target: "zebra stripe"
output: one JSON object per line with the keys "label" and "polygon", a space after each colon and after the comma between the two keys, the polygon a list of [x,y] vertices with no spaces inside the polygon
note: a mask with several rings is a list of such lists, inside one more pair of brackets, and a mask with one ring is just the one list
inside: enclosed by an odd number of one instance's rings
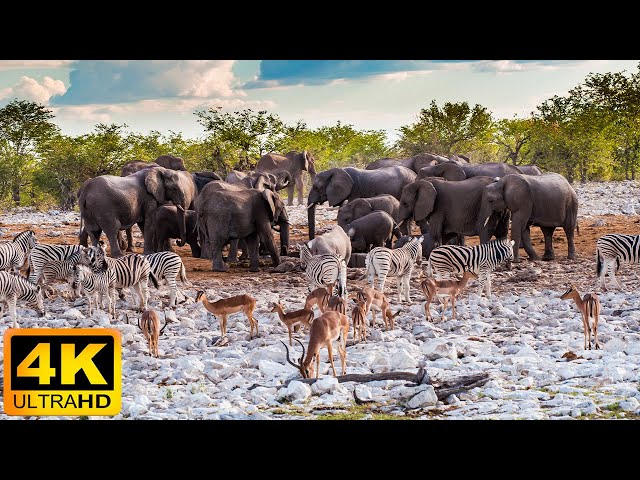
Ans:
{"label": "zebra stripe", "polygon": [[0,270],[5,270],[12,269],[18,275],[21,269],[25,264],[28,259],[29,253],[37,244],[37,240],[35,234],[32,230],[29,230],[18,233],[11,242],[0,244]]}
{"label": "zebra stripe", "polygon": [[169,288],[170,295],[169,308],[176,308],[177,282],[178,278],[184,285],[188,282],[185,268],[180,256],[176,252],[164,251],[147,255],[146,258],[151,266],[151,272],[159,282],[164,278]]}
{"label": "zebra stripe", "polygon": [[22,276],[2,271],[0,274],[0,319],[4,313],[4,306],[3,301],[7,303],[10,314],[13,324],[13,328],[18,328],[16,309],[16,304],[18,299],[23,300],[27,303],[27,306],[37,311],[40,316],[44,316],[45,314],[42,291],[40,287]]}
{"label": "zebra stripe", "polygon": [[116,292],[115,287],[116,281],[115,270],[109,269],[94,272],[89,266],[77,263],[74,267],[74,284],[82,288],[88,303],[88,315],[92,316],[92,299],[94,299],[97,308],[102,308],[104,296],[106,296],[108,301],[108,313],[115,319],[115,312]]}
{"label": "zebra stripe", "polygon": [[377,276],[379,285],[376,289],[384,293],[384,286],[387,276],[393,276],[397,277],[398,302],[402,303],[402,298],[403,292],[405,301],[410,301],[409,292],[411,275],[416,262],[421,263],[423,236],[417,238],[413,238],[401,247],[396,249],[391,249],[384,247],[375,247],[368,253],[365,259],[365,273],[368,277],[371,287],[375,289],[375,277]]}
{"label": "zebra stripe", "polygon": [[34,283],[38,283],[43,268],[46,263],[52,261],[68,261],[74,264],[79,262],[85,247],[78,245],[65,245],[45,244],[39,243],[30,251],[30,266],[31,270],[29,276],[29,280]]}
{"label": "zebra stripe", "polygon": [[323,254],[312,256],[306,260],[306,268],[305,273],[309,286],[310,292],[319,287],[324,287],[328,285],[334,286],[338,282],[338,295],[346,299],[347,294],[346,285],[346,264],[343,257],[337,254]]}
{"label": "zebra stripe", "polygon": [[640,263],[640,235],[616,234],[606,234],[596,240],[596,271],[600,287],[606,290],[606,276],[609,275],[610,279],[617,288],[622,288],[614,273],[619,270],[621,262],[631,264]]}
{"label": "zebra stripe", "polygon": [[[140,301],[139,308],[143,311],[147,309],[148,303],[148,280],[151,279],[155,287],[158,288],[158,283],[156,278],[151,272],[151,267],[148,260],[143,255],[137,254],[130,254],[115,259],[107,256],[103,242],[100,246],[93,246],[88,249],[88,254],[89,262],[94,272],[99,272],[105,270],[113,270],[116,279],[115,286],[116,290],[120,293],[122,289],[129,288],[132,295],[132,301],[135,303],[136,293]],[[135,307],[130,301],[130,308]]]}
{"label": "zebra stripe", "polygon": [[53,290],[49,285],[57,280],[63,280],[67,281],[73,290],[74,276],[74,267],[79,263],[66,260],[58,261],[48,261],[43,267],[41,271],[41,279],[45,295],[48,296],[47,288]]}
{"label": "zebra stripe", "polygon": [[505,261],[510,262],[513,258],[513,249],[514,241],[504,238],[473,246],[444,245],[436,248],[432,251],[427,264],[427,272],[429,277],[433,273],[438,277],[445,273],[461,275],[467,270],[476,274],[480,285],[478,295],[482,295],[485,285],[487,286],[487,297],[491,297],[491,272],[499,265]]}
{"label": "zebra stripe", "polygon": [[312,256],[312,254],[307,244],[303,243],[299,248],[300,252],[300,261],[303,268],[306,268],[309,260]]}

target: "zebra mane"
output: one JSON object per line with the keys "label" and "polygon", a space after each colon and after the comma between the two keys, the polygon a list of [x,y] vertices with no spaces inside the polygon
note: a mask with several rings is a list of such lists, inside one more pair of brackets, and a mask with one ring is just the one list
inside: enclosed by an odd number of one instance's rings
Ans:
{"label": "zebra mane", "polygon": [[13,242],[15,242],[23,238],[23,237],[27,237],[31,235],[35,235],[35,233],[31,230],[27,230],[20,232],[13,238]]}

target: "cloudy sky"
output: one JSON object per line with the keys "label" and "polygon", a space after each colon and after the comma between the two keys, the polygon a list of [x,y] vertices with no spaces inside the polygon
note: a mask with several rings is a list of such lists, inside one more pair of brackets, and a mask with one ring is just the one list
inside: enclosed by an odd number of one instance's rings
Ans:
{"label": "cloudy sky", "polygon": [[181,132],[187,137],[197,137],[205,133],[192,112],[216,106],[231,111],[246,108],[275,112],[286,122],[305,121],[310,128],[333,123],[339,120],[361,129],[384,129],[392,140],[397,138],[398,128],[415,120],[419,111],[435,99],[439,105],[447,101],[466,101],[486,106],[499,118],[528,115],[542,101],[556,94],[562,95],[582,81],[589,72],[636,71],[638,60],[374,60],[258,60],[146,61],[0,60],[0,107],[15,98],[31,100],[48,105],[56,116],[55,120],[65,134],[74,135],[90,132],[96,123],[126,123],[130,130],[146,133],[152,130]]}

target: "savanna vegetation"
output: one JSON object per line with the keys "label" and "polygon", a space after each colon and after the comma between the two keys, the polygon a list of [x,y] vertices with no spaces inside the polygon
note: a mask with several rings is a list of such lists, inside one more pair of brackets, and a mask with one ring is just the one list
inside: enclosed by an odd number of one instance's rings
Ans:
{"label": "savanna vegetation", "polygon": [[508,162],[515,165],[536,164],[544,170],[561,173],[571,181],[635,179],[640,169],[640,64],[637,73],[620,72],[588,75],[583,82],[563,96],[555,96],[543,102],[526,118],[498,119],[485,107],[464,102],[449,102],[439,105],[434,101],[419,111],[415,123],[399,126],[399,138],[392,144],[383,130],[358,130],[352,125],[340,123],[310,129],[303,120],[287,125],[275,113],[247,110],[224,113],[219,107],[195,112],[195,118],[204,128],[203,136],[195,139],[185,138],[181,133],[153,131],[147,134],[129,131],[127,125],[97,124],[91,133],[77,136],[65,136],[56,124],[54,115],[46,106],[17,99],[0,108],[0,208],[26,205],[72,209],[76,204],[76,192],[84,180],[98,175],[111,174],[119,175],[122,165],[133,159],[152,161],[163,153],[183,157],[188,170],[213,170],[224,176],[231,169],[250,170],[262,154],[272,151],[308,150],[315,156],[317,171],[333,167],[350,165],[361,167],[378,158],[410,156],[420,152],[431,152],[443,155],[464,154],[474,162]]}

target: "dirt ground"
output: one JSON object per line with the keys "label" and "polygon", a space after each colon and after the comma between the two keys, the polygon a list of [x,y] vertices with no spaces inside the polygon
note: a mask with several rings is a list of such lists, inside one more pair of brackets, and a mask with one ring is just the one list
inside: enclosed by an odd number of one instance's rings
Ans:
{"label": "dirt ground", "polygon": [[[562,229],[557,229],[554,238],[556,260],[548,262],[540,261],[528,262],[526,253],[521,249],[522,263],[513,265],[511,272],[500,266],[492,278],[492,292],[497,294],[541,292],[547,289],[562,290],[573,282],[582,293],[597,290],[595,268],[595,241],[601,236],[608,233],[619,233],[638,234],[640,230],[640,216],[604,215],[580,220],[580,235],[575,235],[576,261],[567,260],[566,238]],[[231,265],[228,272],[211,272],[211,260],[191,258],[190,247],[173,248],[183,259],[189,280],[197,287],[213,289],[230,285],[239,286],[246,285],[249,289],[279,287],[288,275],[291,286],[303,286],[305,281],[300,267],[289,273],[276,273],[272,271],[270,258],[261,258],[262,273],[252,273],[248,271],[248,263]],[[55,237],[46,236],[50,230],[31,226],[42,243],[73,244],[77,242],[78,225],[69,223],[55,229],[63,234]],[[640,287],[640,280],[636,275],[636,266],[622,265],[618,278],[628,289]],[[544,249],[544,239],[539,228],[532,226],[531,233],[534,248],[541,256]],[[296,251],[294,245],[307,239],[307,227],[292,227],[301,232],[291,234],[291,251]],[[365,286],[365,281],[357,279],[364,273],[364,269],[349,269],[349,285]],[[30,226],[13,224],[5,223],[0,225],[14,235]],[[142,253],[142,238],[136,226],[134,230],[135,252]],[[391,281],[387,293],[395,296],[395,282]],[[420,277],[415,274],[411,284],[417,289]],[[471,237],[467,239],[469,245],[478,243],[478,237]],[[418,299],[423,295],[412,288],[412,297]],[[593,226],[597,219],[604,220],[605,226]],[[290,260],[297,264],[297,258],[283,257],[283,261]],[[475,283],[470,282],[470,288],[474,287]]]}

